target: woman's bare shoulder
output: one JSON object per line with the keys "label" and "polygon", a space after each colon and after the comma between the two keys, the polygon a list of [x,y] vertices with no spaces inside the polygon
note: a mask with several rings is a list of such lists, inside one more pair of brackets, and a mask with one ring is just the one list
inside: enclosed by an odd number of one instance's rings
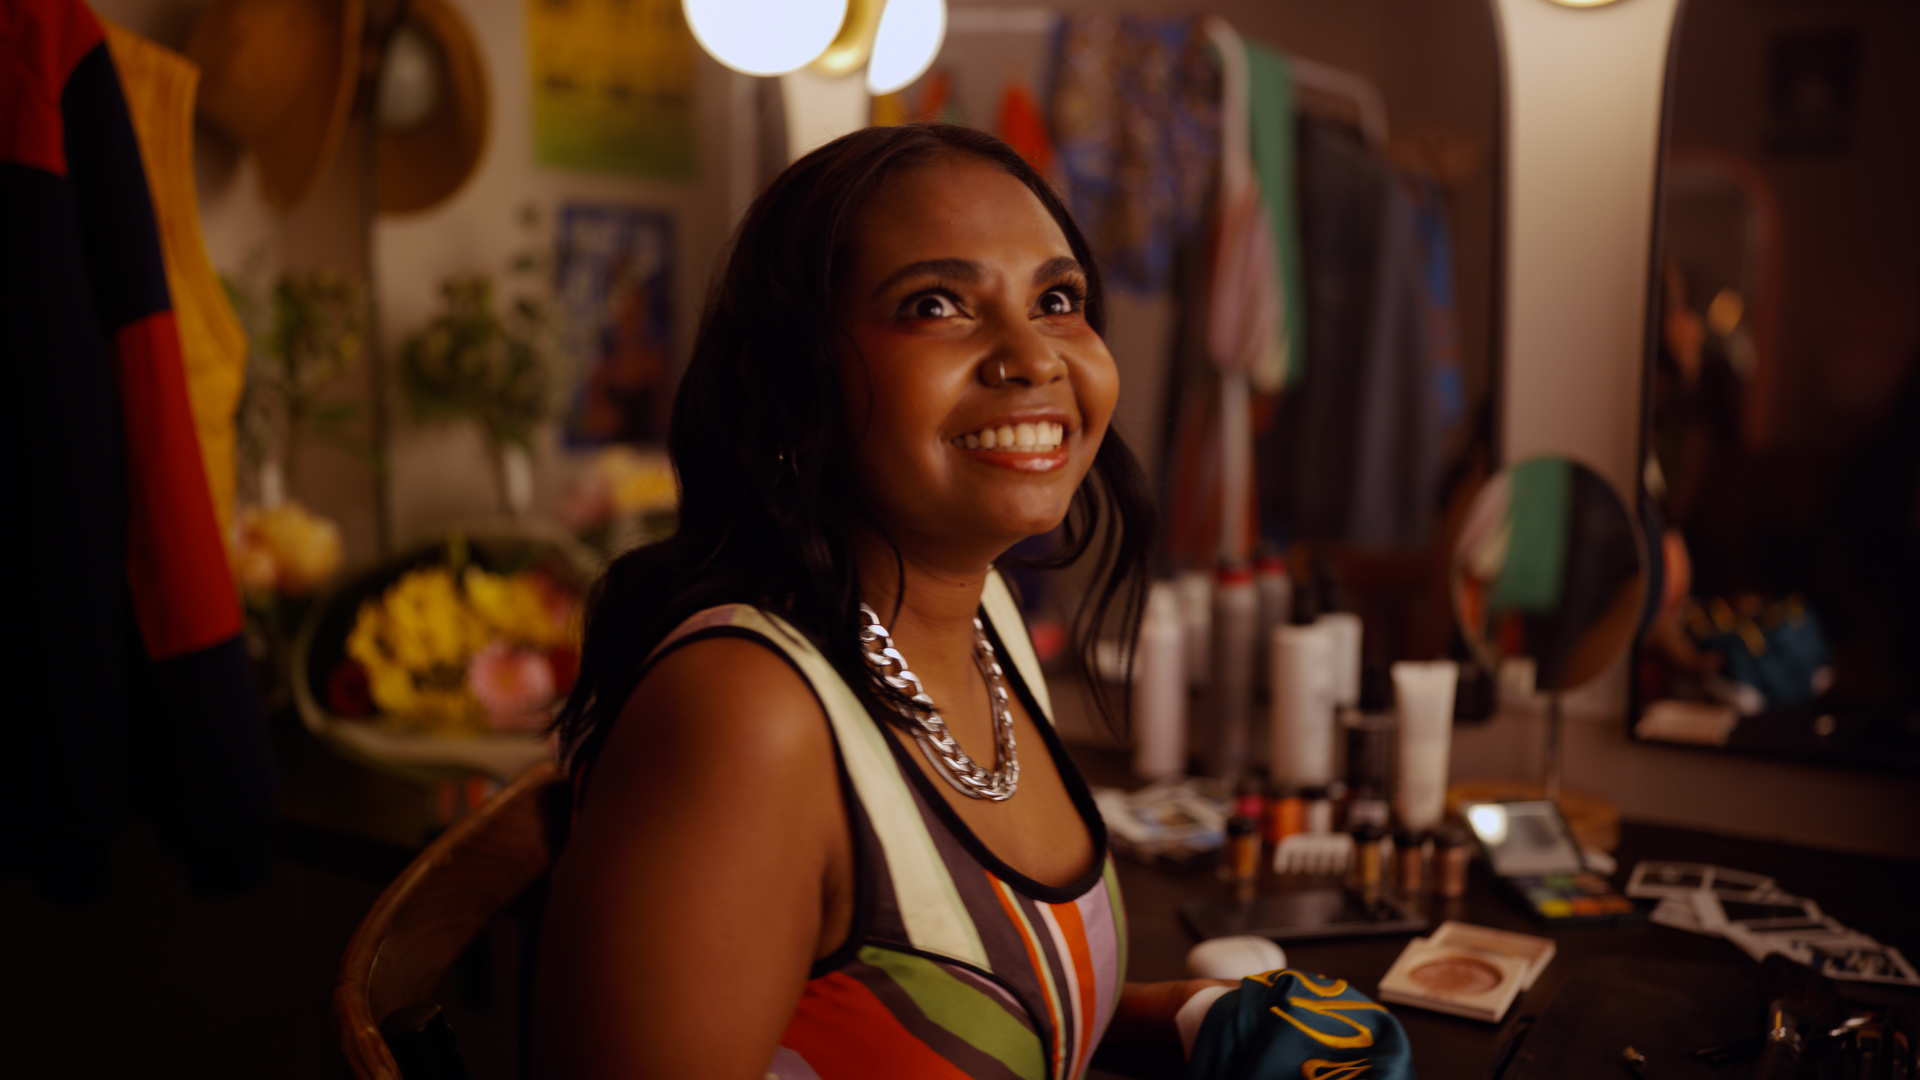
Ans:
{"label": "woman's bare shoulder", "polygon": [[669,653],[646,674],[625,705],[594,768],[594,787],[603,779],[635,773],[657,776],[663,768],[699,773],[718,768],[739,782],[760,784],[800,775],[816,781],[818,769],[834,769],[831,731],[817,696],[799,672],[767,643],[725,635],[692,642]]}

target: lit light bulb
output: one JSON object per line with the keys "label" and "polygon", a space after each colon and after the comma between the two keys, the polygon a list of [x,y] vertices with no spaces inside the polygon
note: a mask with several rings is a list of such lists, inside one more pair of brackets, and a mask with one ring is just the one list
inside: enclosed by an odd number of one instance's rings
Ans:
{"label": "lit light bulb", "polygon": [[943,42],[947,14],[945,0],[888,0],[881,15],[867,71],[868,89],[875,95],[890,93],[910,85],[931,65]]}
{"label": "lit light bulb", "polygon": [[683,9],[689,26],[699,43],[717,60],[733,70],[756,76],[782,75],[799,69],[821,55],[834,40],[846,16],[848,0],[683,0]]}
{"label": "lit light bulb", "polygon": [[376,96],[375,111],[379,126],[390,131],[406,130],[423,122],[431,116],[439,104],[443,62],[437,45],[411,25],[402,25],[393,35],[380,70]]}

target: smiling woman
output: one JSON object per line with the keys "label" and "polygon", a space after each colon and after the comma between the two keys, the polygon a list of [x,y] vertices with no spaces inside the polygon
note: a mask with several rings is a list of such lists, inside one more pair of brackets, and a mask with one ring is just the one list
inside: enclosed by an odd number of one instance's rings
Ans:
{"label": "smiling woman", "polygon": [[1098,812],[1051,727],[1047,694],[1019,613],[993,566],[1014,543],[1065,526],[1051,565],[1092,557],[1096,581],[1075,623],[1081,658],[1109,617],[1136,626],[1152,531],[1151,506],[1135,459],[1109,429],[1119,382],[1103,338],[1100,279],[1086,243],[1053,190],[1014,152],[989,136],[957,126],[910,125],[859,131],[806,156],[775,181],[749,211],[712,298],[675,405],[670,446],[683,490],[679,533],[618,558],[594,590],[578,682],[559,725],[578,800],[570,845],[556,866],[535,995],[534,1051],[542,1075],[772,1077],[1076,1077],[1108,1029],[1173,1040],[1175,1012],[1202,983],[1124,984],[1125,923]]}

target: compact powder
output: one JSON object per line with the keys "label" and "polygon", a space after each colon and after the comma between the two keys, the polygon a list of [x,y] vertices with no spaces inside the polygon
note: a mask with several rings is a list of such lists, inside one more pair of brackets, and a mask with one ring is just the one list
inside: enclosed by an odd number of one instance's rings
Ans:
{"label": "compact powder", "polygon": [[1499,969],[1482,961],[1462,956],[1448,956],[1422,964],[1412,969],[1408,974],[1415,983],[1432,992],[1449,995],[1466,995],[1483,993],[1494,989],[1502,982],[1502,974]]}

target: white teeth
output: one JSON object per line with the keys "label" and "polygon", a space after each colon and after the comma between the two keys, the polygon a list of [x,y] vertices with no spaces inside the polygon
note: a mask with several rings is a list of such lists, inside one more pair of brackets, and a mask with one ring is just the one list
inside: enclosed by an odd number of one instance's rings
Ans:
{"label": "white teeth", "polygon": [[1017,450],[1024,452],[1053,452],[1064,443],[1066,432],[1063,424],[1041,421],[985,428],[979,431],[955,437],[951,442],[968,450],[979,449]]}

